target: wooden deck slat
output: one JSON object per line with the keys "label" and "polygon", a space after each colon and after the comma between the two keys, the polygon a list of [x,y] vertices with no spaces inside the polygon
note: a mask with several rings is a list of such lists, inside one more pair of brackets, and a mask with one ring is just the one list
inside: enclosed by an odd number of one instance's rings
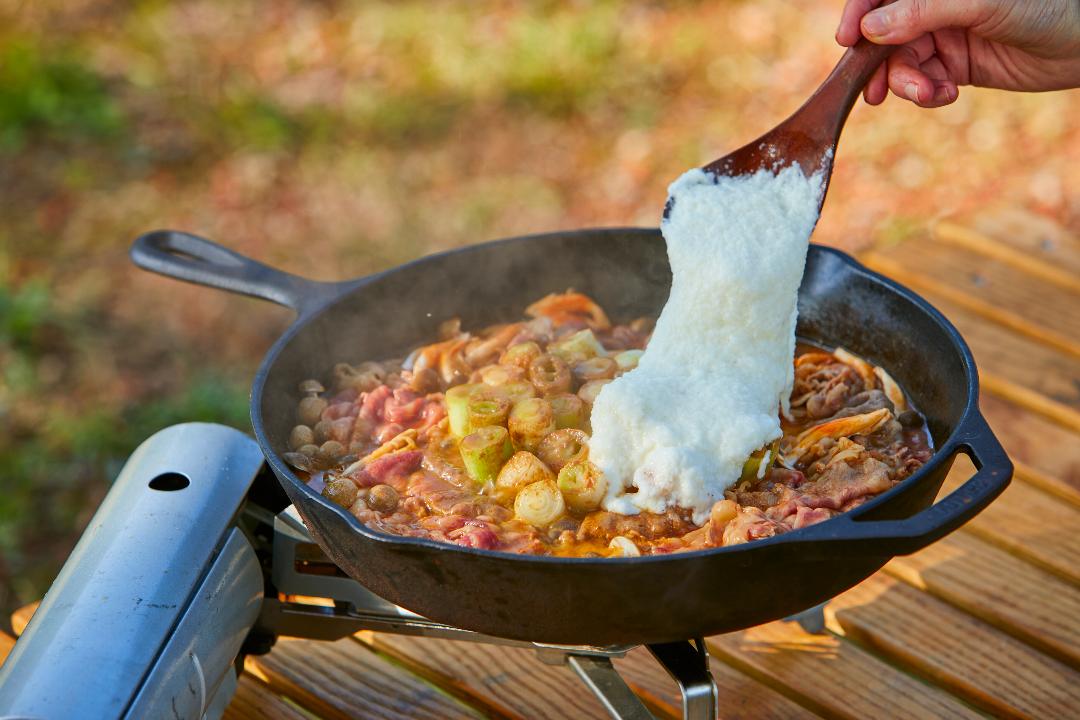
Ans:
{"label": "wooden deck slat", "polygon": [[957,533],[911,556],[895,558],[886,567],[887,573],[921,590],[926,591],[1064,661],[1080,665],[1080,613],[1080,588],[992,546],[968,533]]}
{"label": "wooden deck slat", "polygon": [[372,718],[428,720],[481,717],[479,713],[351,639],[345,638],[335,642],[280,639],[270,654],[247,658],[246,669],[279,694],[288,697],[322,717],[330,719]]}
{"label": "wooden deck slat", "polygon": [[1005,325],[1038,341],[1080,357],[1080,313],[1068,311],[1080,305],[1080,292],[1051,282],[990,256],[953,243],[941,242],[926,236],[916,236],[897,245],[877,249],[867,255],[872,264],[885,264],[896,279],[919,289],[931,290],[994,322]]}
{"label": "wooden deck slat", "polygon": [[[996,393],[1029,410],[1039,413],[1070,430],[1080,432],[1080,387],[1074,381],[1080,374],[1080,359],[1074,357],[980,317],[933,291],[921,293],[956,326],[971,348],[979,368],[983,389]],[[878,263],[870,262],[871,267],[882,269]]]}
{"label": "wooden deck slat", "polygon": [[[364,633],[359,639],[400,660],[411,670],[463,695],[474,703],[488,707],[502,715],[515,718],[608,718],[608,714],[579,678],[568,667],[545,665],[530,649],[487,646],[464,642]],[[811,713],[750,678],[719,662],[715,662],[712,669],[718,688],[719,705],[724,709],[724,717],[785,718],[814,717]],[[616,667],[631,686],[653,710],[666,717],[679,717],[682,713],[677,687],[645,649],[637,647],[624,658],[615,661]]]}
{"label": "wooden deck slat", "polygon": [[1014,477],[1028,485],[1039,489],[1048,494],[1056,497],[1073,507],[1080,508],[1080,490],[1075,485],[1065,482],[1036,469],[1017,459],[1012,458],[1014,463]]}
{"label": "wooden deck slat", "polygon": [[1080,237],[1049,218],[1018,207],[1005,206],[981,210],[969,218],[962,218],[957,224],[974,230],[1000,243],[1027,254],[1049,265],[1055,266],[1080,276]]}
{"label": "wooden deck slat", "polygon": [[1041,253],[1030,248],[1021,248],[1000,240],[990,235],[963,225],[948,221],[942,221],[933,226],[933,240],[954,244],[980,255],[989,257],[1045,281],[1057,284],[1064,288],[1080,292],[1080,277],[1075,270],[1061,267],[1056,262],[1062,258],[1043,258]]}
{"label": "wooden deck slat", "polygon": [[1066,717],[1080,706],[1080,673],[923,592],[879,574],[837,598],[825,607],[829,626],[886,657],[903,665],[927,680],[943,687],[997,717]]}
{"label": "wooden deck slat", "polygon": [[[773,720],[785,720],[791,718],[817,718],[814,713],[716,658],[711,658],[710,668],[718,689],[718,705],[720,717],[726,720]],[[676,684],[659,665],[646,648],[633,649],[625,659],[615,661],[615,666],[637,692],[644,697],[654,698],[654,704],[660,705],[673,717],[682,717],[681,701]]]}
{"label": "wooden deck slat", "polygon": [[412,671],[461,696],[466,697],[473,703],[488,708],[498,715],[513,718],[560,718],[570,716],[584,718],[606,718],[608,713],[568,667],[547,665],[541,662],[533,651],[525,648],[502,647],[457,641],[365,633],[360,639],[399,661]]}
{"label": "wooden deck slat", "polygon": [[1080,435],[1021,406],[993,394],[984,392],[980,399],[980,406],[984,415],[1014,462],[1019,461],[1080,491]]}
{"label": "wooden deck slat", "polygon": [[245,673],[239,678],[237,690],[223,716],[225,720],[310,720],[310,716],[306,715],[274,692],[260,681]]}
{"label": "wooden deck slat", "polygon": [[[1080,586],[1080,536],[1076,531],[1080,526],[1080,510],[1070,502],[1042,491],[1021,479],[1015,479],[999,498],[964,527],[964,531],[971,533],[1023,560],[1034,564],[1067,581]],[[941,496],[956,490],[975,470],[967,458],[958,458],[942,489]]]}
{"label": "wooden deck slat", "polygon": [[973,718],[982,716],[968,706],[941,689],[925,683],[883,661],[852,643],[831,633],[816,635],[805,632],[796,623],[774,622],[737,633],[709,638],[707,642],[713,655],[823,716],[835,718],[926,718],[930,717]]}

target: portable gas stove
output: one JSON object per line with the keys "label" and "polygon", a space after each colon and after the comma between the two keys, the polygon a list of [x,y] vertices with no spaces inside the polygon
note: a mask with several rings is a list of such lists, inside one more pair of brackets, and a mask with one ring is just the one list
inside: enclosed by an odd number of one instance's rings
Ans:
{"label": "portable gas stove", "polygon": [[[602,647],[535,644],[498,638],[436,623],[384,601],[347,576],[326,558],[268,470],[258,445],[240,431],[220,425],[195,423],[172,426],[147,439],[131,456],[5,664],[0,669],[0,718],[219,718],[234,694],[244,655],[268,653],[278,636],[334,640],[362,630],[535,648],[539,662],[569,665],[615,718],[653,718],[610,662],[626,654],[633,646]],[[646,646],[681,689],[684,718],[698,720],[717,717],[716,692],[702,638]],[[820,628],[822,611],[818,607],[797,619],[810,629]]]}

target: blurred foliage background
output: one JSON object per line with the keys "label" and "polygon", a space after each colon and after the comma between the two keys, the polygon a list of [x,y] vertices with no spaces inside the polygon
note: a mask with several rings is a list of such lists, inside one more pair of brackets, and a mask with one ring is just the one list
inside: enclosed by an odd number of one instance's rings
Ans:
{"label": "blurred foliage background", "polygon": [[[760,134],[791,112],[825,76],[841,52],[832,39],[842,0],[730,2],[410,2],[265,0],[197,1],[9,0],[0,6],[0,615],[43,594],[127,455],[150,432],[176,421],[205,419],[245,426],[247,385],[260,357],[289,318],[281,309],[147,275],[130,266],[125,251],[137,233],[161,226],[199,232],[258,258],[324,280],[363,274],[448,247],[514,234],[598,225],[656,225],[670,180]],[[892,99],[879,109],[858,105],[845,133],[830,194],[815,240],[851,249],[899,240],[941,217],[1003,203],[1080,228],[1080,97],[1077,92],[1031,95],[964,89],[955,106],[926,112]]]}

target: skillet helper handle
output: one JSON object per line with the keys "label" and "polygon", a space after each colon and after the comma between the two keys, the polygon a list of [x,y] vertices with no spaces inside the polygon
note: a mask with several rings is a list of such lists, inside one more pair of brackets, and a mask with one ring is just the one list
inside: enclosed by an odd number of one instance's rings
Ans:
{"label": "skillet helper handle", "polygon": [[338,284],[314,281],[281,271],[253,260],[202,237],[177,230],[157,230],[145,234],[136,239],[130,250],[130,257],[138,267],[155,273],[184,281],[263,299],[288,307],[302,314],[338,294]]}
{"label": "skillet helper handle", "polygon": [[846,548],[857,548],[856,552],[865,554],[904,555],[913,553],[939,540],[965,524],[992,502],[1010,483],[1013,472],[1012,462],[980,413],[975,412],[964,421],[950,454],[962,452],[970,457],[977,469],[974,475],[948,496],[926,509],[906,519],[894,520],[860,520],[848,513],[823,523],[805,528],[802,540],[807,543],[827,546],[835,542],[843,543]]}

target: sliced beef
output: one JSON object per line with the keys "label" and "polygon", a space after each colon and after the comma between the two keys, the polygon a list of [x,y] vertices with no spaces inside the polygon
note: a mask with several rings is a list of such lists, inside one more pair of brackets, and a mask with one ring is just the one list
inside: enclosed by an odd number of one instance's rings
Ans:
{"label": "sliced beef", "polygon": [[789,529],[786,525],[767,516],[761,509],[754,507],[743,507],[735,518],[729,521],[724,529],[722,542],[724,546],[740,544],[754,540],[769,537],[785,532]]}
{"label": "sliced beef", "polygon": [[863,451],[855,458],[840,458],[828,463],[817,477],[800,488],[801,494],[798,499],[799,503],[811,508],[823,508],[831,510],[842,510],[850,503],[859,498],[880,493],[890,488],[894,483],[890,476],[889,466],[873,457]]}
{"label": "sliced beef", "polygon": [[605,511],[595,512],[585,517],[578,532],[578,539],[583,540],[598,540],[606,542],[619,535],[650,540],[675,535],[684,535],[695,527],[688,517],[676,510],[669,510],[661,514],[643,512],[636,515],[621,515]]}
{"label": "sliced beef", "polygon": [[893,406],[882,390],[873,389],[863,391],[849,397],[841,408],[827,419],[833,419],[858,415],[872,412],[884,408],[894,411]]}

